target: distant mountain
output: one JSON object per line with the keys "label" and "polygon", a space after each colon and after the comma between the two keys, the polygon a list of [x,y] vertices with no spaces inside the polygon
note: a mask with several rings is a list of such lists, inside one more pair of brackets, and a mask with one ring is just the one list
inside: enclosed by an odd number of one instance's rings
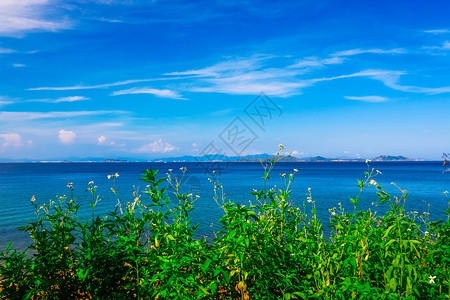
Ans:
{"label": "distant mountain", "polygon": [[[276,158],[276,156],[274,155],[273,156],[259,157],[249,157],[249,156],[236,159],[237,160],[232,160],[235,162],[260,162],[260,161],[264,162],[268,162],[271,160],[275,160]],[[294,162],[303,161],[299,159],[290,155],[286,156],[284,156],[280,159],[277,161],[284,162]]]}
{"label": "distant mountain", "polygon": [[100,162],[114,162],[119,163],[126,162],[130,162],[129,160],[115,159],[108,158]]}
{"label": "distant mountain", "polygon": [[311,157],[303,159],[302,161],[315,161],[313,162],[322,161],[329,161],[334,160],[330,158],[326,158],[321,156],[314,156],[316,157]]}
{"label": "distant mountain", "polygon": [[217,154],[206,155],[200,156],[193,156],[187,155],[179,157],[173,157],[154,159],[149,161],[156,162],[200,162],[221,161],[225,162],[234,161],[238,161],[241,159],[247,159],[251,160],[254,159],[254,161],[259,161],[259,159],[265,159],[271,155],[265,153],[261,154],[242,156],[228,156]]}
{"label": "distant mountain", "polygon": [[382,155],[373,159],[373,161],[417,161],[417,159],[413,159],[402,156],[396,156],[386,155]]}

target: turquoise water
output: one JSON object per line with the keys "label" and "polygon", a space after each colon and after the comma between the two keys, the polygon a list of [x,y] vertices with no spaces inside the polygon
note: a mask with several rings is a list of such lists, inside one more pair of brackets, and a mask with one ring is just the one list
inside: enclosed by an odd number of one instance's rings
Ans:
{"label": "turquoise water", "polygon": [[[221,170],[219,177],[223,185],[227,198],[237,202],[246,203],[254,197],[249,193],[255,188],[262,188],[262,178],[264,171],[260,163],[212,163],[208,164],[190,163],[1,163],[0,168],[0,249],[5,248],[9,241],[13,241],[13,247],[21,249],[27,246],[30,240],[24,233],[17,231],[17,227],[24,225],[35,217],[30,201],[33,194],[39,203],[43,203],[51,199],[55,200],[57,196],[71,195],[67,183],[72,182],[74,187],[74,195],[82,205],[80,217],[86,218],[92,214],[89,206],[90,194],[86,190],[90,181],[94,181],[98,187],[97,192],[102,198],[95,212],[101,215],[113,209],[118,200],[111,191],[114,181],[106,179],[108,174],[120,174],[116,181],[116,187],[122,202],[133,201],[133,190],[143,190],[146,183],[139,181],[142,171],[150,167],[160,170],[160,175],[164,176],[169,169],[173,169],[173,176],[180,176],[179,167],[186,167],[187,171],[182,187],[183,191],[200,195],[195,204],[195,209],[192,215],[193,223],[199,223],[197,235],[212,238],[219,227],[217,223],[223,212],[212,198],[213,188],[207,179],[212,176],[204,170],[211,169]],[[300,205],[305,201],[308,188],[310,188],[318,210],[318,215],[326,225],[330,216],[328,209],[337,206],[339,202],[350,210],[351,204],[348,197],[354,197],[358,194],[357,179],[362,178],[367,167],[364,163],[350,162],[334,162],[316,163],[303,162],[299,163],[278,163],[275,167],[268,185],[282,187],[280,173],[292,173],[294,168],[299,170],[291,187],[292,191],[291,195],[294,203]],[[437,219],[444,216],[443,210],[448,206],[443,191],[450,189],[450,173],[443,173],[442,162],[373,162],[370,166],[383,172],[375,178],[386,190],[399,197],[401,193],[391,182],[408,191],[407,209],[421,212],[429,210],[431,218]],[[370,203],[378,201],[372,186],[362,194],[359,208],[383,211],[381,207],[373,208]]]}

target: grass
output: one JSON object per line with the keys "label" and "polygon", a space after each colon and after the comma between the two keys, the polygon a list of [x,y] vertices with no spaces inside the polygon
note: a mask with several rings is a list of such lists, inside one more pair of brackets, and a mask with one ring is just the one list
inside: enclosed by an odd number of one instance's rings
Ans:
{"label": "grass", "polygon": [[[214,199],[224,212],[219,221],[221,228],[212,242],[195,238],[196,225],[191,224],[190,214],[194,208],[195,195],[179,193],[181,182],[170,174],[165,178],[159,177],[156,170],[147,170],[141,179],[148,184],[142,194],[135,194],[125,206],[118,196],[118,205],[103,218],[95,214],[95,208],[100,198],[96,194],[96,186],[91,182],[88,189],[92,194],[92,217],[86,221],[80,221],[77,214],[80,207],[73,195],[40,205],[33,200],[37,218],[19,229],[33,237],[32,255],[11,249],[11,243],[0,255],[0,298],[5,299],[380,299],[450,299],[450,209],[445,210],[446,219],[431,222],[427,213],[406,212],[407,192],[402,190],[402,197],[392,197],[373,179],[380,173],[369,166],[359,184],[360,194],[351,199],[353,212],[345,212],[342,207],[331,209],[331,234],[324,237],[321,221],[317,217],[315,205],[311,192],[301,207],[293,205],[290,196],[290,189],[296,170],[289,174],[282,174],[284,185],[282,189],[269,188],[271,171],[284,149],[281,145],[277,158],[264,167],[264,188],[253,191],[254,200],[246,205],[235,203],[226,198],[217,176],[210,179],[214,189]],[[379,199],[378,205],[387,207],[385,215],[378,216],[374,211],[357,209],[361,192],[369,186],[374,186]],[[177,204],[171,203],[165,181],[175,190]],[[115,182],[118,174],[109,176]]]}

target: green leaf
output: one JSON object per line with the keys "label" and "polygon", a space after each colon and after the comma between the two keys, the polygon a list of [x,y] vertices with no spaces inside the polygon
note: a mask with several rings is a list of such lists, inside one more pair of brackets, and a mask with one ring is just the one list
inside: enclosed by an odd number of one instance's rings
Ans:
{"label": "green leaf", "polygon": [[201,266],[201,269],[204,271],[202,272],[206,272],[206,271],[211,263],[212,261],[211,259],[207,259],[205,263]]}

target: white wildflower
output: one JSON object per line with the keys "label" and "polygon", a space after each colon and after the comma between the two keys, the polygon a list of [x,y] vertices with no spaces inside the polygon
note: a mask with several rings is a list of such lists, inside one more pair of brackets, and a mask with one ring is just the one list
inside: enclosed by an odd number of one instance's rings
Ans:
{"label": "white wildflower", "polygon": [[430,279],[429,283],[435,283],[434,279],[437,277],[435,276],[430,275],[428,278]]}

